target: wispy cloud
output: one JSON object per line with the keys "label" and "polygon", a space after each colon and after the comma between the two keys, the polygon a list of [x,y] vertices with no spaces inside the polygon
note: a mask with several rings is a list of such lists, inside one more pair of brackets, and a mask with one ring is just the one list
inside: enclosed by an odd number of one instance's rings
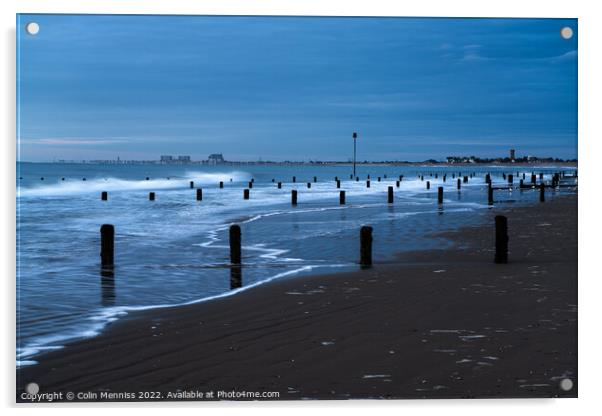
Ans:
{"label": "wispy cloud", "polygon": [[122,138],[118,139],[109,138],[47,138],[33,139],[23,138],[19,141],[24,144],[32,144],[58,146],[74,146],[81,145],[85,146],[92,145],[107,145],[127,142],[128,140]]}

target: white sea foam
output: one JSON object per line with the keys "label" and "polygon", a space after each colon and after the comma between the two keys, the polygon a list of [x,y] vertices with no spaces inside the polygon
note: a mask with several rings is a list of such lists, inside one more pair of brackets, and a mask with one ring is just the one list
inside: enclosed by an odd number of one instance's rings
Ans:
{"label": "white sea foam", "polygon": [[157,190],[188,188],[190,180],[199,185],[217,184],[221,181],[228,182],[232,179],[235,182],[250,180],[251,176],[249,173],[237,171],[218,173],[213,173],[190,171],[183,176],[170,178],[155,178],[136,180],[123,179],[112,177],[101,178],[73,179],[41,184],[30,187],[20,187],[18,195],[22,197],[52,197],[94,193],[98,193],[104,191],[112,192],[121,191],[134,191]]}

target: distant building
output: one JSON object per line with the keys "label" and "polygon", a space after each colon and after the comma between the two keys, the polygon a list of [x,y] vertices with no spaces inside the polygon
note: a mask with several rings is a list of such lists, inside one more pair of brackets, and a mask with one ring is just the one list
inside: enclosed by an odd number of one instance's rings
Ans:
{"label": "distant building", "polygon": [[178,162],[183,163],[190,163],[191,161],[191,157],[186,155],[184,156],[178,156]]}
{"label": "distant building", "polygon": [[161,155],[160,158],[161,163],[172,163],[173,161],[173,156],[169,155]]}
{"label": "distant building", "polygon": [[513,162],[515,159],[515,149],[510,149],[510,158]]}
{"label": "distant building", "polygon": [[225,161],[222,154],[221,153],[219,154],[210,154],[208,158],[208,163],[211,164],[215,165],[216,164],[220,164],[225,163]]}

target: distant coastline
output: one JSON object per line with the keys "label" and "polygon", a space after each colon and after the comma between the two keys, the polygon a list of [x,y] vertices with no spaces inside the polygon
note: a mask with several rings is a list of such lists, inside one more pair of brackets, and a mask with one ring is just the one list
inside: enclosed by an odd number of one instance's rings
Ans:
{"label": "distant coastline", "polygon": [[[62,160],[60,161],[34,162],[30,161],[17,161],[20,163],[41,163],[64,164],[83,164],[106,165],[191,165],[214,166],[262,166],[260,165],[272,166],[353,166],[353,162],[319,161],[283,161],[279,162],[275,161],[227,161],[217,164],[208,163],[205,161],[192,161],[184,163],[165,163],[155,160],[123,160],[119,161],[111,160]],[[356,166],[419,166],[442,167],[465,166],[577,166],[579,162],[575,159],[567,160],[550,158],[526,161],[484,160],[476,162],[453,162],[453,163],[441,161],[377,161],[371,162],[365,161],[356,163]]]}

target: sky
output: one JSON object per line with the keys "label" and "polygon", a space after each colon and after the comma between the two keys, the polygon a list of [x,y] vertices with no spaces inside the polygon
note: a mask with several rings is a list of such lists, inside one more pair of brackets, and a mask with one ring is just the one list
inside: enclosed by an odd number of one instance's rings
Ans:
{"label": "sky", "polygon": [[[17,80],[19,161],[49,161],[61,159],[159,159],[160,155],[191,155],[193,160],[205,160],[210,153],[223,153],[226,160],[349,160],[353,153],[352,132],[358,132],[358,161],[443,159],[448,156],[505,157],[513,147],[520,156],[577,158],[577,19],[478,19],[173,16],[23,15],[17,16]],[[36,36],[25,33],[26,23],[34,21],[41,27]],[[573,29],[573,37],[565,40],[559,32],[567,26]]]}

